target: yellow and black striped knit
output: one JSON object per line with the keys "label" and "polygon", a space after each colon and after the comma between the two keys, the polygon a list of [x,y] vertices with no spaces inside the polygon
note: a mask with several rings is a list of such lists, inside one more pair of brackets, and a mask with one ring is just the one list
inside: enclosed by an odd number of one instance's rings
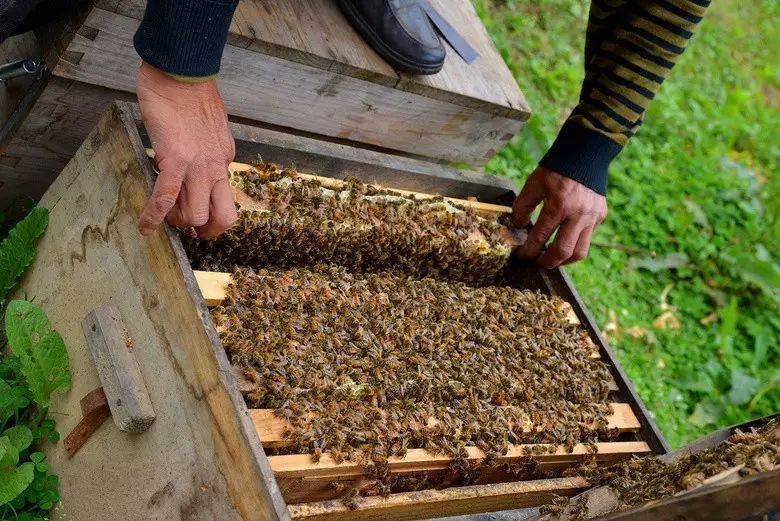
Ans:
{"label": "yellow and black striped knit", "polygon": [[608,166],[640,126],[644,112],[683,51],[710,3],[710,0],[592,0],[588,24],[585,48],[585,76],[578,105],[572,112],[549,151],[541,161],[541,165],[573,179],[601,194],[606,194]]}

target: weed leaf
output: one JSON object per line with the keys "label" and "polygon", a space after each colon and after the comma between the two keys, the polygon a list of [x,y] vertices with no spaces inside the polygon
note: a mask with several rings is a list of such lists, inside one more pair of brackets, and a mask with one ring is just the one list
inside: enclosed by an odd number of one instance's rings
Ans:
{"label": "weed leaf", "polygon": [[0,469],[16,466],[19,460],[19,451],[8,436],[0,436]]}
{"label": "weed leaf", "polygon": [[59,333],[52,331],[45,313],[32,303],[21,300],[13,300],[8,305],[5,318],[6,332],[10,349],[20,359],[20,369],[28,384],[35,402],[44,407],[48,407],[51,393],[57,390],[66,390],[70,388],[71,374],[68,365],[67,351]]}
{"label": "weed leaf", "polygon": [[33,441],[33,437],[31,429],[24,425],[18,425],[8,429],[2,433],[3,438],[7,436],[13,446],[20,452],[28,448]]}
{"label": "weed leaf", "polygon": [[767,358],[768,347],[770,343],[769,334],[767,330],[759,330],[755,337],[754,350],[753,357],[751,363],[751,368],[754,372],[758,369],[763,366]]}
{"label": "weed leaf", "polygon": [[8,235],[0,244],[0,303],[4,300],[7,294],[13,287],[16,281],[33,260],[35,252],[34,242],[44,231],[48,223],[49,214],[47,209],[36,207],[10,231]]}
{"label": "weed leaf", "polygon": [[698,427],[703,427],[712,424],[717,423],[724,411],[724,408],[719,404],[710,399],[706,399],[697,403],[692,414],[688,418],[689,422]]}
{"label": "weed leaf", "polygon": [[13,386],[0,379],[0,423],[3,423],[15,414],[17,410],[23,409],[29,405],[29,401],[27,392],[25,388],[17,385]]}
{"label": "weed leaf", "polygon": [[34,464],[30,462],[26,462],[17,467],[0,468],[0,505],[3,505],[11,501],[24,492],[34,479]]}
{"label": "weed leaf", "polygon": [[748,403],[754,395],[760,386],[760,382],[754,378],[750,376],[740,369],[734,368],[731,373],[731,388],[728,396],[731,403],[738,406]]}
{"label": "weed leaf", "polygon": [[721,311],[721,323],[719,329],[719,354],[722,356],[731,356],[737,326],[738,314],[738,305],[736,297],[732,297],[727,307]]}

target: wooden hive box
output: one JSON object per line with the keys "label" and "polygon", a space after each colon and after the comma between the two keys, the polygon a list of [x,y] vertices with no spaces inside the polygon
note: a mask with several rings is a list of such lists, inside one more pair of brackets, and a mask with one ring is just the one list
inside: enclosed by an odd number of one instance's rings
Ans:
{"label": "wooden hive box", "polygon": [[[219,82],[228,115],[261,125],[269,125],[422,157],[432,161],[484,165],[518,131],[530,116],[529,106],[478,17],[470,0],[431,1],[481,56],[470,65],[465,63],[450,47],[443,71],[433,76],[410,76],[391,69],[351,28],[333,0],[277,1],[241,0],[235,14],[224,53]],[[0,210],[22,196],[38,199],[65,165],[102,114],[115,99],[135,99],[135,74],[140,61],[131,39],[141,20],[146,1],[93,0],[69,19],[37,31],[50,76],[32,89],[0,154]],[[0,144],[6,139],[0,131]]]}
{"label": "wooden hive box", "polygon": [[[16,293],[41,305],[68,345],[74,388],[52,404],[62,436],[72,431],[81,418],[80,399],[101,385],[81,324],[91,310],[107,305],[116,309],[129,338],[157,418],[148,430],[139,434],[124,433],[108,420],[70,460],[61,443],[47,448],[51,467],[59,476],[63,507],[53,513],[58,519],[145,520],[198,519],[417,519],[541,505],[556,493],[570,496],[588,487],[586,480],[577,477],[502,483],[394,494],[390,498],[361,498],[358,510],[351,511],[339,501],[328,501],[318,492],[330,477],[359,474],[355,466],[335,464],[326,454],[317,465],[307,455],[267,456],[262,446],[283,443],[278,421],[269,411],[247,409],[206,305],[217,300],[224,282],[211,273],[193,273],[176,231],[167,227],[145,239],[136,231],[137,219],[151,191],[153,174],[131,104],[115,104],[102,119],[39,203],[50,210],[50,227],[38,245],[38,254]],[[514,194],[494,178],[471,178],[425,163],[233,124],[240,157],[292,162],[300,170],[341,177],[350,174],[394,188],[465,198],[472,194],[486,203],[507,203]],[[598,457],[606,461],[635,454],[666,452],[667,448],[562,272],[515,267],[513,284],[559,295],[572,305],[572,320],[581,321],[614,376],[612,400],[617,403],[612,423],[623,432],[616,442],[603,443]],[[449,459],[418,450],[390,463],[395,471],[446,468]],[[573,454],[562,451],[540,457],[545,465],[562,468],[581,458],[585,449],[578,446]],[[513,447],[505,458],[519,457],[521,448]],[[496,205],[482,205],[484,211],[496,211]],[[475,449],[471,456],[478,460],[482,455]]]}

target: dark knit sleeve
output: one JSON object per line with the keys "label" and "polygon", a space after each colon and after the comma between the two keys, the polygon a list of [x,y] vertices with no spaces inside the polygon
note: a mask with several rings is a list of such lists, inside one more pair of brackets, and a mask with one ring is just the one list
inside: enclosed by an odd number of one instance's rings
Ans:
{"label": "dark knit sleeve", "polygon": [[142,59],[152,65],[169,73],[181,76],[198,77],[214,75],[219,71],[220,63],[231,20],[237,5],[237,0],[148,0],[144,17],[134,37],[134,45]]}
{"label": "dark knit sleeve", "polygon": [[640,126],[645,111],[686,46],[709,4],[709,0],[592,0],[585,47],[585,76],[579,102],[563,126],[557,138],[539,164],[575,180],[601,194],[606,194],[608,166]]}

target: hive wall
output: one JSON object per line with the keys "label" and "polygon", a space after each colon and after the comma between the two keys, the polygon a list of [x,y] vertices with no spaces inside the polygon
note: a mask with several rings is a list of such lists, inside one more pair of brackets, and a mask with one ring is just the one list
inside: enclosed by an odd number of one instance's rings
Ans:
{"label": "hive wall", "polygon": [[74,388],[51,405],[61,436],[70,432],[80,419],[79,399],[101,385],[81,328],[81,320],[96,306],[111,305],[118,309],[128,331],[158,418],[148,431],[135,435],[120,432],[111,420],[103,424],[71,461],[67,459],[61,443],[46,448],[52,471],[60,476],[62,507],[55,512],[56,518],[69,520],[284,519],[288,516],[239,393],[226,381],[227,363],[178,240],[167,228],[143,239],[137,231],[137,218],[150,193],[151,173],[131,116],[115,105],[97,126],[40,203],[51,211],[49,229],[39,243],[37,257],[14,297],[32,299],[46,310],[54,328],[62,334],[69,352]]}

